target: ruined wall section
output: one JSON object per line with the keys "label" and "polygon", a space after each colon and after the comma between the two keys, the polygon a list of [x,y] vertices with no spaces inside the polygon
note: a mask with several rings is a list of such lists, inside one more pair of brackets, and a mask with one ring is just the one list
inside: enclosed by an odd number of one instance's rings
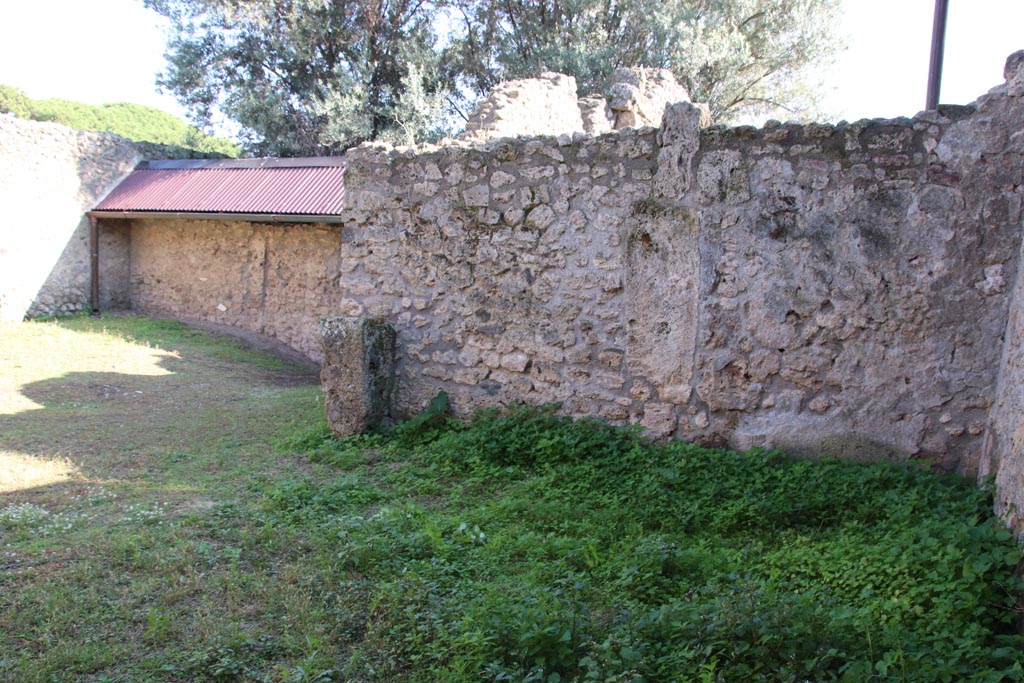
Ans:
{"label": "ruined wall section", "polygon": [[368,147],[350,153],[347,186],[350,200],[343,240],[342,314],[386,319],[398,330],[398,412],[408,416],[443,388],[462,412],[489,404],[562,402],[567,412],[644,425],[654,437],[673,436],[738,447],[782,447],[798,454],[874,458],[931,458],[939,469],[976,472],[992,404],[1009,301],[1008,283],[1016,277],[1021,233],[1019,186],[1006,186],[969,153],[951,153],[967,130],[995,149],[1007,145],[1006,115],[955,108],[914,118],[850,124],[707,129],[695,137],[696,119],[669,116],[661,130],[640,129],[570,142],[546,138],[414,152]]}
{"label": "ruined wall section", "polygon": [[[1024,50],[1009,56],[1004,71],[1006,83],[979,100],[978,126],[963,126],[948,136],[945,145],[938,150],[941,156],[961,160],[961,164],[972,169],[978,185],[971,190],[983,197],[981,218],[990,223],[1021,223],[1024,200]],[[1002,339],[1003,347],[991,418],[979,475],[994,482],[995,509],[1015,529],[1019,537],[1024,537],[1024,272],[1019,268],[1015,277],[1004,273],[1005,282],[1012,289],[1008,323]],[[997,192],[983,191],[984,186],[995,188]]]}
{"label": "ruined wall section", "polygon": [[276,338],[315,361],[323,360],[316,328],[321,318],[336,312],[338,305],[338,274],[341,269],[339,237],[340,226],[324,224],[267,224],[233,221],[166,219],[137,219],[131,221],[129,299],[135,312],[178,318],[193,318],[249,330]]}
{"label": "ruined wall section", "polygon": [[[1008,302],[1006,279],[1016,273],[1020,221],[1008,216],[1006,202],[969,161],[938,154],[952,131],[984,125],[966,109],[902,120],[836,126],[773,126],[760,131],[715,129],[706,135],[695,165],[695,182],[678,199],[698,205],[702,215],[700,340],[694,391],[701,408],[706,407],[714,434],[726,434],[735,448],[770,445],[803,455],[827,454],[858,458],[931,458],[940,469],[976,472],[991,405]],[[1003,207],[1000,218],[991,213],[995,205]]]}
{"label": "ruined wall section", "polygon": [[979,469],[979,479],[993,484],[995,509],[1020,536],[1024,536],[1024,279],[1019,271],[1012,295],[1013,303],[1011,307],[996,389],[995,402],[991,415],[991,423]]}
{"label": "ruined wall section", "polygon": [[56,124],[21,120],[8,115],[0,115],[0,199],[5,209],[0,225],[0,320],[17,321],[24,318],[68,313],[88,309],[90,289],[89,248],[89,220],[84,214],[143,158],[134,143],[114,135],[79,131]]}
{"label": "ruined wall section", "polygon": [[[22,120],[9,115],[0,115],[0,202],[5,208],[0,224],[0,321],[19,321],[26,317],[44,317],[88,310],[90,302],[90,223],[85,213],[101,199],[143,159],[211,156],[177,147],[130,141],[113,134],[81,131],[53,123]],[[115,227],[101,232],[101,270],[111,270],[113,278],[122,278],[126,270],[127,234]],[[101,303],[112,306],[124,303],[113,290],[101,289]]]}
{"label": "ruined wall section", "polygon": [[524,136],[572,134],[585,129],[580,110],[577,105],[577,85],[574,77],[552,72],[544,72],[539,77],[502,82],[479,101],[467,121],[462,137],[468,139],[479,139]]}
{"label": "ruined wall section", "polygon": [[461,411],[503,403],[564,401],[566,410],[626,422],[634,403],[624,372],[629,330],[623,304],[626,224],[634,212],[633,205],[648,198],[656,159],[656,130],[648,129],[561,144],[554,138],[497,141],[476,147],[451,147],[419,154],[369,147],[349,153],[346,191],[349,205],[342,242],[342,315],[363,315],[390,320],[398,333],[397,412],[406,416],[422,408],[437,391],[445,389]]}
{"label": "ruined wall section", "polygon": [[[480,100],[467,120],[464,132],[458,136],[462,142],[526,136],[597,135],[626,128],[656,127],[660,125],[667,105],[690,101],[689,95],[670,70],[644,67],[617,68],[611,76],[607,96],[595,94],[577,100],[577,84],[574,77],[552,72],[543,73],[538,77],[503,82],[494,87]],[[712,122],[708,104],[695,104],[701,110],[701,127],[707,127]]]}

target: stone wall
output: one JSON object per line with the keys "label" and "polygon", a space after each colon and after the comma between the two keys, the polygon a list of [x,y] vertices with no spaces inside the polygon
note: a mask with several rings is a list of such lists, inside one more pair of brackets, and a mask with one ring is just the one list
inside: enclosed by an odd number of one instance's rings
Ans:
{"label": "stone wall", "polygon": [[27,316],[46,316],[88,309],[90,294],[89,221],[84,214],[142,159],[139,151],[131,142],[114,135],[78,131],[56,124],[20,120],[8,115],[0,115],[0,202],[5,210],[0,226],[0,320],[20,320]]}
{"label": "stone wall", "polygon": [[769,125],[762,129],[713,127],[699,132],[699,109],[675,104],[661,129],[629,130],[597,137],[504,140],[469,146],[396,150],[370,146],[349,152],[340,314],[386,319],[398,332],[397,416],[418,411],[439,389],[448,392],[460,412],[494,404],[563,402],[566,412],[643,425],[656,437],[672,436],[741,448],[776,445],[798,454],[874,458],[929,458],[938,469],[977,472],[987,435],[1013,282],[1017,276],[1021,230],[1020,133],[1024,103],[1003,86],[971,108],[950,108],[909,119],[830,125]]}
{"label": "stone wall", "polygon": [[[936,468],[993,478],[999,511],[1020,531],[1024,522],[1024,273],[1020,273],[1024,158],[1024,54],[1009,61],[1006,82],[972,105],[892,121],[702,129],[701,110],[685,103],[670,106],[661,128],[628,129],[595,137],[580,134],[397,149],[370,145],[349,152],[344,227],[155,219],[101,222],[101,303],[147,313],[211,321],[267,334],[320,361],[316,324],[324,316],[362,316],[385,321],[397,332],[394,417],[409,416],[444,389],[462,413],[484,406],[561,401],[568,413],[643,425],[655,437],[671,436],[740,448],[774,445],[802,455],[933,460]],[[8,210],[0,231],[0,318],[78,310],[88,302],[88,226],[82,214],[148,151],[115,137],[0,117],[0,189]]]}
{"label": "stone wall", "polygon": [[996,511],[1024,538],[1024,279],[1019,271],[1013,290],[1013,302],[1005,335],[1005,340],[989,430],[986,434],[985,448],[978,475],[982,481],[990,481],[994,488]]}
{"label": "stone wall", "polygon": [[[592,95],[577,100],[577,84],[574,77],[548,71],[538,77],[504,82],[494,87],[477,104],[467,120],[464,132],[459,137],[462,142],[527,136],[588,134],[593,135],[632,127],[659,126],[667,104],[690,101],[688,93],[669,70],[641,67],[617,68],[611,76],[607,95]],[[704,128],[712,123],[708,104],[697,104],[702,113],[701,123]]]}
{"label": "stone wall", "polygon": [[[79,131],[57,124],[22,120],[0,113],[0,201],[5,211],[0,223],[0,321],[18,321],[24,318],[66,314],[90,308],[90,224],[85,214],[143,159],[203,156],[180,148],[129,141],[113,134]],[[125,251],[112,231],[103,237],[112,254]],[[113,260],[107,259],[111,267],[118,268]]]}
{"label": "stone wall", "polygon": [[[1024,539],[1024,272],[1019,268],[1015,277],[1006,277],[1007,286],[1013,286],[1007,326],[1001,338],[1003,346],[993,408],[979,475],[994,484],[996,510]],[[1021,189],[1024,185],[1024,131],[1019,112],[1024,95],[1024,50],[1009,57],[1005,69],[1006,85],[994,90],[989,98],[983,100],[982,113],[989,113],[976,128],[964,128],[948,148],[965,156],[965,161],[974,163],[987,184],[1003,191],[987,201],[982,215],[986,221],[1019,220],[1021,209]],[[1006,127],[1006,118],[1017,123]],[[974,191],[991,193],[979,187]],[[1007,198],[1005,203],[999,201],[1000,196]],[[1006,112],[1009,107],[1017,113]]]}
{"label": "stone wall", "polygon": [[563,74],[547,72],[538,77],[504,82],[494,88],[479,101],[468,118],[462,138],[475,139],[518,136],[571,134],[583,130],[583,123],[577,103],[577,86],[575,78]]}
{"label": "stone wall", "polygon": [[[180,318],[192,318],[254,331],[280,340],[315,361],[322,359],[316,328],[320,319],[338,310],[338,275],[342,268],[340,257],[340,226],[321,224],[266,224],[237,221],[154,219],[130,220],[130,271],[125,282],[129,291],[113,291],[112,295],[128,301],[135,312]],[[107,220],[103,225],[125,223]],[[100,277],[111,277],[106,270]]]}
{"label": "stone wall", "polygon": [[[321,357],[316,331],[319,318],[337,309],[339,263],[339,226],[205,221],[99,219],[100,309],[133,309],[139,312],[204,320],[247,329],[275,337],[315,361]],[[90,309],[90,224],[86,213],[143,159],[208,156],[179,148],[129,141],[111,134],[78,131],[57,124],[33,122],[0,115],[0,196],[7,212],[0,224],[0,320],[14,321]]]}

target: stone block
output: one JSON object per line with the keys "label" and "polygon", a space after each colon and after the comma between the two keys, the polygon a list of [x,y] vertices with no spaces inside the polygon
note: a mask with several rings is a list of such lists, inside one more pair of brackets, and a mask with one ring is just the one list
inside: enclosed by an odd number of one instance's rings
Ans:
{"label": "stone block", "polygon": [[324,317],[318,328],[324,357],[321,373],[321,383],[325,392],[325,405],[328,423],[332,431],[339,436],[358,434],[386,425],[390,421],[394,389],[394,365],[396,350],[396,332],[389,324],[361,317]]}
{"label": "stone block", "polygon": [[1009,87],[1008,94],[1012,97],[1019,97],[1024,95],[1024,50],[1020,50],[1010,55],[1007,59],[1004,66],[1004,77]]}
{"label": "stone block", "polygon": [[658,169],[654,179],[654,190],[657,197],[675,200],[690,189],[692,161],[700,145],[700,133],[702,113],[699,108],[687,102],[680,102],[666,106],[659,135]]}

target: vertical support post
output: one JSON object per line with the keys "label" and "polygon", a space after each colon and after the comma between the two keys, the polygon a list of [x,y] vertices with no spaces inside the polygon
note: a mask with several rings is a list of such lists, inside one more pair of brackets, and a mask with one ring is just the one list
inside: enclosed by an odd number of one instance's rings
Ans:
{"label": "vertical support post", "polygon": [[347,436],[386,426],[390,421],[394,390],[397,335],[395,329],[385,322],[365,318],[336,316],[322,319],[319,328],[324,357],[321,373],[321,382],[325,392],[325,405],[328,424],[337,436]]}
{"label": "vertical support post", "polygon": [[948,0],[936,0],[933,23],[933,28],[926,107],[927,110],[933,110],[937,108],[939,100],[943,62],[946,27],[946,21],[948,10]]}
{"label": "vertical support post", "polygon": [[90,227],[90,278],[91,282],[90,303],[93,315],[98,315],[100,307],[99,286],[99,229],[98,220],[95,216],[89,215]]}

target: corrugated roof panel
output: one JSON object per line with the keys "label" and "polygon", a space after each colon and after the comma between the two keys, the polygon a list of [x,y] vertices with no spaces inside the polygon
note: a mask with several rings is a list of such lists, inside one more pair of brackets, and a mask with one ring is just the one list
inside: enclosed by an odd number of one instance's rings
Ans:
{"label": "corrugated roof panel", "polygon": [[[344,207],[344,167],[335,159],[294,160],[296,165],[269,164],[266,160],[240,161],[233,164],[196,164],[192,166],[179,162],[171,167],[162,167],[160,162],[150,162],[137,168],[93,209],[99,211],[207,213],[284,214],[337,216]],[[297,164],[305,161],[313,162],[306,166]]]}

